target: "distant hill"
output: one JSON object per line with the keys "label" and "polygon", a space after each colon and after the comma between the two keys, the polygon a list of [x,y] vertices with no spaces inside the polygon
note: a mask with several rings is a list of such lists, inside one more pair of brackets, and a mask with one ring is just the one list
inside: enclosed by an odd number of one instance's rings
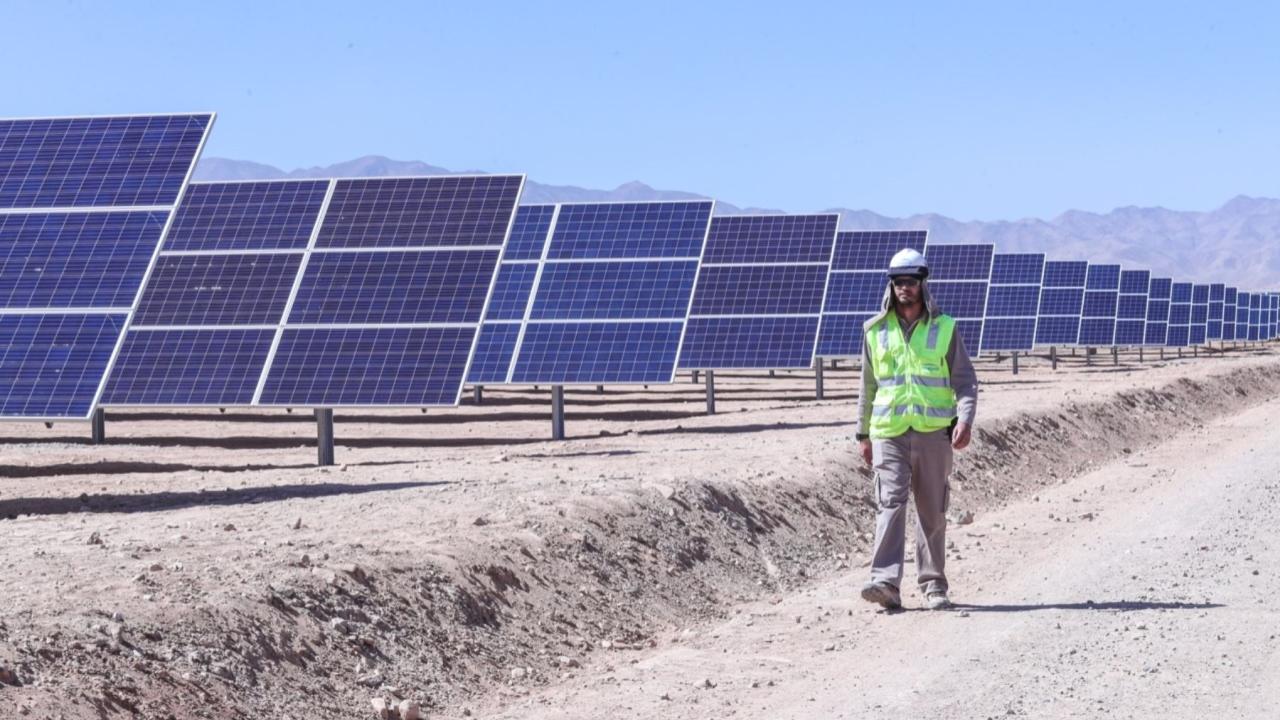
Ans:
{"label": "distant hill", "polygon": [[[1013,221],[961,221],[931,213],[895,219],[866,210],[834,208],[827,211],[840,213],[842,229],[929,229],[931,243],[991,242],[1004,252],[1042,251],[1054,259],[1085,259],[1098,262],[1116,262],[1129,267],[1149,268],[1157,275],[1199,282],[1223,282],[1254,290],[1280,288],[1280,200],[1239,196],[1209,212],[1175,211],[1162,208],[1123,207],[1104,214],[1071,210],[1050,220],[1028,219]],[[201,159],[194,176],[198,180],[229,180],[313,177],[364,177],[397,175],[452,174],[450,170],[415,161],[400,161],[378,156],[367,156],[325,167],[314,167],[287,171],[255,162],[213,158]],[[526,204],[574,201],[670,200],[702,198],[707,196],[691,192],[659,190],[640,182],[628,182],[610,191],[543,184],[528,180],[521,200]],[[759,208],[742,208],[719,200],[716,211],[720,214],[778,212]]]}

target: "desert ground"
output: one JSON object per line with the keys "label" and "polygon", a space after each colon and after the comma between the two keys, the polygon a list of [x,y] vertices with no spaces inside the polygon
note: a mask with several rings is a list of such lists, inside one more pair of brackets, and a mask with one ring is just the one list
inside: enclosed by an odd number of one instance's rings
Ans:
{"label": "desert ground", "polygon": [[568,390],[566,441],[550,441],[549,388],[486,388],[483,403],[447,409],[336,412],[337,466],[315,467],[314,423],[306,410],[107,410],[107,443],[93,446],[85,424],[6,424],[0,435],[0,718],[343,718],[412,716],[458,718],[1164,717],[1273,718],[1280,691],[1280,442],[1280,352],[1267,345],[1177,356],[1063,356],[1056,372],[1043,357],[1024,358],[1015,376],[1007,358],[979,360],[981,396],[974,445],[958,456],[952,489],[949,565],[955,610],[927,612],[907,579],[904,611],[887,613],[858,599],[874,520],[870,474],[854,451],[855,368],[826,371],[826,399],[814,400],[812,372],[717,373],[718,414],[705,415],[703,389],[684,375],[672,386]]}

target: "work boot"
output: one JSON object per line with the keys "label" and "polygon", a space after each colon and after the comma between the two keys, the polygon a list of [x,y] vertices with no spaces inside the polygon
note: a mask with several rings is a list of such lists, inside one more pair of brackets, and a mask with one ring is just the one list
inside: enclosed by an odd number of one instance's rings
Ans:
{"label": "work boot", "polygon": [[889,583],[872,581],[863,585],[861,592],[861,597],[868,602],[876,603],[889,610],[902,608],[899,590]]}
{"label": "work boot", "polygon": [[947,610],[952,608],[953,606],[945,590],[935,590],[926,594],[926,606],[931,610]]}

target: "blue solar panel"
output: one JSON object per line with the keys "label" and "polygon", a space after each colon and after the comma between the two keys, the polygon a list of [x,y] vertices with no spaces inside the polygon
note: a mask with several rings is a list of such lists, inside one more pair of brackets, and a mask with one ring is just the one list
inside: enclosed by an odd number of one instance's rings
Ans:
{"label": "blue solar panel", "polygon": [[1161,346],[1166,345],[1172,282],[1171,278],[1150,278],[1149,287],[1144,345]]}
{"label": "blue solar panel", "polygon": [[1115,342],[1115,324],[1121,269],[1119,265],[1111,264],[1090,264],[1088,268],[1078,344],[1086,346],[1112,346]]}
{"label": "blue solar panel", "polygon": [[981,339],[983,350],[1006,351],[1030,351],[1034,346],[1042,280],[1046,257],[1040,253],[994,254],[990,289],[985,310],[985,323]]}
{"label": "blue solar panel", "polygon": [[318,222],[331,181],[276,181],[193,183],[175,215],[173,226],[150,276],[103,396],[104,405],[250,405],[273,343]]}
{"label": "blue solar panel", "polygon": [[309,260],[289,318],[289,324],[416,324],[476,322],[483,314],[499,257],[499,249],[465,250],[339,252],[314,252]]}
{"label": "blue solar panel", "polygon": [[1185,347],[1189,345],[1191,338],[1190,328],[1191,314],[1191,302],[1193,294],[1193,285],[1189,283],[1182,283],[1174,282],[1171,286],[1171,297],[1166,335],[1166,347]]}
{"label": "blue solar panel", "polygon": [[1231,287],[1224,287],[1223,304],[1222,327],[1221,340],[1232,341],[1236,340],[1236,314],[1237,288]]}
{"label": "blue solar panel", "polygon": [[558,384],[581,383],[588,379],[606,378],[614,382],[641,383],[670,382],[684,322],[676,320],[665,322],[555,322],[529,324],[521,341],[519,355],[512,377],[512,382]]}
{"label": "blue solar panel", "polygon": [[92,411],[94,398],[125,324],[127,314],[83,314],[61,313],[44,315],[0,315],[0,415],[12,417],[85,417]]}
{"label": "blue solar panel", "polygon": [[201,405],[216,406],[247,405],[252,403],[256,387],[276,331],[268,328],[236,329],[143,330],[134,328],[129,331],[103,400],[106,404],[163,406],[168,405],[197,406]]}
{"label": "blue solar panel", "polygon": [[713,219],[678,366],[684,369],[742,369],[807,368],[812,366],[830,266],[835,249],[838,215],[793,216],[721,216]]}
{"label": "blue solar panel", "polygon": [[522,321],[528,309],[528,304],[539,268],[538,263],[510,262],[501,264],[486,314],[486,325],[493,320]]}
{"label": "blue solar panel", "polygon": [[524,177],[515,175],[387,178],[340,180],[336,183],[316,244],[317,248],[430,248],[502,246],[512,221],[513,201],[520,193]]}
{"label": "blue solar panel", "polygon": [[1206,343],[1208,338],[1208,322],[1210,285],[1193,285],[1191,316],[1189,335],[1190,343],[1194,345],[1200,345]]}
{"label": "blue solar panel", "polygon": [[286,328],[273,360],[261,398],[263,405],[324,407],[341,406],[423,406],[456,404],[476,334],[475,327],[431,327],[385,328]]}
{"label": "blue solar panel", "polygon": [[130,327],[218,325],[276,324],[280,321],[302,258],[299,254],[240,255],[160,255]]}
{"label": "blue solar panel", "polygon": [[682,350],[681,367],[711,369],[754,368],[801,368],[811,366],[813,357],[813,344],[818,324],[818,316],[809,317],[746,317],[690,318]]}
{"label": "blue solar panel", "polygon": [[999,285],[1040,285],[1044,271],[1045,257],[1043,253],[998,253],[994,255],[990,282],[992,286]]}
{"label": "blue solar panel", "polygon": [[0,215],[0,308],[115,308],[127,310],[133,303],[161,236],[169,212],[143,212],[82,213],[27,213]]}
{"label": "blue solar panel", "polygon": [[703,264],[749,264],[814,263],[830,267],[838,215],[776,215],[720,216],[713,220],[703,256]]}
{"label": "blue solar panel", "polygon": [[927,230],[895,230],[891,231],[856,231],[838,232],[828,282],[816,354],[822,357],[858,357],[862,354],[863,324],[880,311],[887,282],[887,268],[893,256],[902,249],[910,248],[924,253],[927,249]]}
{"label": "blue solar panel", "polygon": [[640,261],[625,263],[569,262],[547,264],[543,270],[538,294],[530,314],[532,320],[614,320],[644,318],[678,318],[686,314],[697,270],[697,263],[686,260],[668,261]]}
{"label": "blue solar panel", "polygon": [[177,115],[0,120],[0,209],[89,208],[171,206],[177,203],[212,121],[212,114],[185,114]]}
{"label": "blue solar panel", "polygon": [[20,120],[0,120],[0,238],[0,416],[18,418],[85,418],[92,412],[150,266],[213,120],[212,114]]}
{"label": "blue solar panel", "polygon": [[[680,201],[676,202],[578,203],[553,206],[521,221],[527,226],[520,258],[547,258],[540,261],[504,261],[504,271],[522,279],[512,279],[501,303],[491,303],[468,381],[477,384],[525,383],[536,384],[610,384],[671,382],[713,208],[712,201]],[[535,236],[542,231],[542,245]]]}
{"label": "blue solar panel", "polygon": [[1035,345],[1075,345],[1079,337],[1080,319],[1083,306],[1089,263],[1082,261],[1046,261],[1045,266],[1035,340]]}
{"label": "blue solar panel", "polygon": [[504,261],[523,260],[537,260],[541,259],[546,241],[556,209],[556,205],[531,205],[518,207],[515,217],[510,238],[503,256]]}
{"label": "blue solar panel", "polygon": [[328,180],[294,181],[193,183],[182,201],[165,242],[165,251],[306,249],[330,185]]}
{"label": "blue solar panel", "polygon": [[624,259],[699,257],[707,237],[707,211],[710,201],[679,202],[580,203],[561,204],[547,258],[555,260]]}
{"label": "blue solar panel", "polygon": [[1115,345],[1130,346],[1142,345],[1146,343],[1146,325],[1148,297],[1150,282],[1150,272],[1145,270],[1125,270],[1121,272],[1116,316]]}
{"label": "blue solar panel", "polygon": [[260,404],[294,407],[456,405],[485,313],[485,307],[514,216],[523,182],[523,176],[447,176],[435,177],[335,180],[285,328],[277,336],[277,348],[261,384]]}
{"label": "blue solar panel", "polygon": [[957,331],[969,353],[977,355],[982,347],[983,320],[986,308],[986,297],[992,271],[994,246],[987,244],[957,244],[953,245],[933,245],[926,251],[930,268],[929,289],[940,310],[957,320]]}
{"label": "blue solar panel", "polygon": [[826,265],[809,265],[759,266],[710,266],[703,269],[698,280],[698,292],[691,311],[691,315],[748,315],[797,314],[813,313],[815,308],[821,308],[828,275]]}

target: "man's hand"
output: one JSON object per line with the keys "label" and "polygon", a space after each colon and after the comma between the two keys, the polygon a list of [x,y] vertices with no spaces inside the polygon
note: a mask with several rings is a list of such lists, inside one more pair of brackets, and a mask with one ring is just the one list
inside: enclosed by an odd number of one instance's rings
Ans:
{"label": "man's hand", "polygon": [[952,436],[952,447],[956,450],[962,450],[970,444],[971,438],[971,427],[969,423],[959,421],[954,428]]}
{"label": "man's hand", "polygon": [[872,443],[869,439],[864,439],[859,441],[862,458],[869,467],[873,462]]}

